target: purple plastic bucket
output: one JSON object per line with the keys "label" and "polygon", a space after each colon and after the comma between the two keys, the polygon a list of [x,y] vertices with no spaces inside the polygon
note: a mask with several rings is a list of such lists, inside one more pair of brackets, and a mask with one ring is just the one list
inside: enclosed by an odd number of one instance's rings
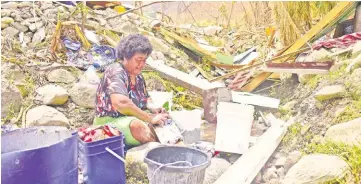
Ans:
{"label": "purple plastic bucket", "polygon": [[2,150],[1,159],[1,183],[12,184],[32,183],[41,184],[78,184],[78,168],[77,135],[71,132],[64,127],[58,127],[48,126],[46,127],[33,127],[15,130],[2,135],[1,146]]}
{"label": "purple plastic bucket", "polygon": [[84,184],[125,184],[126,182],[125,172],[124,155],[124,150],[123,135],[120,135],[102,140],[88,143],[83,141],[79,139],[79,157],[80,167],[83,173],[84,177]]}

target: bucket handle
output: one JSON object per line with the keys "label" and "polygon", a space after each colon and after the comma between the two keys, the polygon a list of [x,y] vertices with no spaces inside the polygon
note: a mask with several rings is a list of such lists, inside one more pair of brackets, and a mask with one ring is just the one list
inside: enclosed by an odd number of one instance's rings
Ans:
{"label": "bucket handle", "polygon": [[187,161],[176,161],[176,162],[165,164],[160,164],[162,165],[158,167],[153,173],[151,178],[148,179],[151,181],[155,178],[155,175],[162,167],[169,166],[177,164],[184,163],[189,164],[187,165],[192,166],[192,163],[191,163]]}
{"label": "bucket handle", "polygon": [[126,163],[126,162],[123,158],[113,151],[114,150],[109,149],[109,147],[106,147],[105,150],[107,151],[115,157],[122,161],[125,165]]}

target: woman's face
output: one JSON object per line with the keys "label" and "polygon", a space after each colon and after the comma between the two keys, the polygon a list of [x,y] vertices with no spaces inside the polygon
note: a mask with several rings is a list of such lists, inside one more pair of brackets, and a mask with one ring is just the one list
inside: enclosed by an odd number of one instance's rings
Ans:
{"label": "woman's face", "polygon": [[146,54],[140,53],[135,53],[132,58],[131,58],[128,60],[126,60],[126,66],[129,73],[133,75],[137,75],[141,73],[142,69],[143,69],[146,62],[146,60],[148,56]]}

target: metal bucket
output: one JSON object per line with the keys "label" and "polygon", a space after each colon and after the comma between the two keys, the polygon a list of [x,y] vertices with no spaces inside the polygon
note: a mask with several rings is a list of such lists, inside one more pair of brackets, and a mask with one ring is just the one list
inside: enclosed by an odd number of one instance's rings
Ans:
{"label": "metal bucket", "polygon": [[64,127],[48,126],[40,126],[20,129],[9,132],[2,135],[1,146],[1,183],[12,184],[26,183],[49,184],[78,184],[78,164],[77,137],[76,133],[72,133]]}
{"label": "metal bucket", "polygon": [[162,146],[151,149],[147,152],[144,160],[148,167],[147,175],[149,179],[150,184],[199,184],[203,183],[206,168],[210,165],[210,157],[205,153],[201,151],[191,148],[178,146]]}

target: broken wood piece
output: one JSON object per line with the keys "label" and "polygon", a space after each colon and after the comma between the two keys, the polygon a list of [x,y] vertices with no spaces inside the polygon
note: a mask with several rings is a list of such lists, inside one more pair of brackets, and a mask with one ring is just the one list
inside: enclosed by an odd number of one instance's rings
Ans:
{"label": "broken wood piece", "polygon": [[235,153],[242,154],[248,150],[250,141],[252,124],[254,119],[253,120],[254,111],[255,111],[253,106],[241,104],[225,102],[220,102],[217,106],[217,124],[216,131],[215,150],[220,151],[231,153]]}
{"label": "broken wood piece", "polygon": [[156,71],[163,77],[175,83],[195,92],[201,95],[202,95],[203,91],[214,88],[220,87],[224,87],[224,83],[214,82],[212,83],[204,79],[200,79],[192,76],[188,74],[171,67],[168,66],[164,64],[163,65],[161,61],[154,61],[150,58],[148,58],[146,63],[149,67],[155,71]]}
{"label": "broken wood piece", "polygon": [[[292,46],[288,48],[285,52],[286,55],[295,51],[301,48],[305,45],[318,34],[324,30],[332,22],[336,19],[339,18],[341,14],[351,7],[355,5],[355,2],[340,2],[314,26],[305,34],[295,42]],[[255,89],[267,79],[272,73],[267,72],[263,72],[257,76],[248,84],[244,87],[243,86],[242,91],[251,92]]]}
{"label": "broken wood piece", "polygon": [[349,48],[344,49],[340,51],[330,54],[329,57],[333,57],[344,53],[349,52],[353,50],[353,47],[349,47]]}
{"label": "broken wood piece", "polygon": [[267,63],[266,66],[268,67],[263,68],[264,71],[269,72],[286,73],[305,74],[327,74],[334,63],[333,61],[329,61],[325,62],[306,62],[286,63]]}
{"label": "broken wood piece", "polygon": [[220,80],[226,78],[228,78],[238,73],[239,72],[249,70],[256,67],[263,65],[265,63],[266,63],[277,60],[284,58],[301,53],[310,50],[310,48],[306,48],[298,50],[297,51],[280,56],[275,57],[271,59],[267,60],[263,62],[256,63],[250,66],[234,70],[235,71],[230,72],[225,75],[218,77],[215,78],[210,80],[210,82],[212,82]]}
{"label": "broken wood piece", "polygon": [[219,102],[231,102],[232,100],[231,92],[228,88],[222,87],[224,88],[215,88],[207,90],[204,91],[202,95],[203,103],[204,115],[204,119],[210,123],[217,123],[217,106]]}
{"label": "broken wood piece", "polygon": [[252,73],[249,69],[248,71],[240,72],[236,75],[236,76],[228,86],[229,88],[233,90],[237,90],[244,86],[248,80],[252,75]]}
{"label": "broken wood piece", "polygon": [[281,100],[269,97],[266,97],[249,93],[243,92],[241,92],[231,91],[232,97],[232,101],[238,103],[251,105],[255,105],[264,107],[275,108],[277,109],[279,107],[280,101]]}
{"label": "broken wood piece", "polygon": [[271,126],[258,140],[254,146],[247,152],[242,155],[232,166],[228,168],[228,170],[219,177],[214,184],[250,184],[276,149],[287,131],[287,126],[281,126],[276,124]]}

